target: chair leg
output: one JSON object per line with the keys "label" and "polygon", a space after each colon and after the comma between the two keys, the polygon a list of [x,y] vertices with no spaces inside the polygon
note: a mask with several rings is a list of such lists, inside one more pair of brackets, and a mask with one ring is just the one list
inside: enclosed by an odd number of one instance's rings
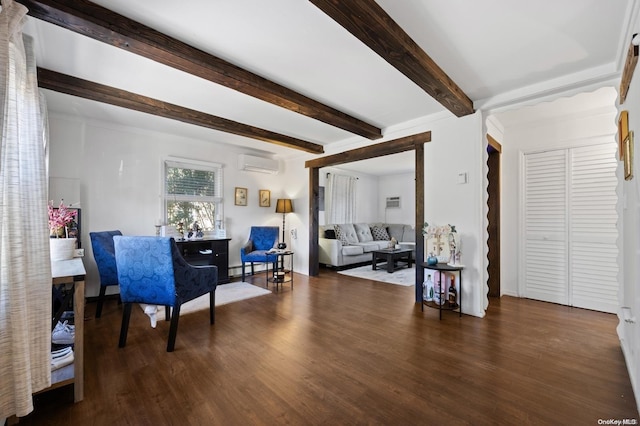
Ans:
{"label": "chair leg", "polygon": [[242,282],[245,282],[245,264],[246,263],[242,262]]}
{"label": "chair leg", "polygon": [[101,285],[100,288],[97,304],[96,313],[95,318],[100,318],[101,316],[103,304],[104,299],[106,291],[106,286]]}
{"label": "chair leg", "polygon": [[253,276],[255,272],[254,271],[254,262],[251,262],[251,275]]}
{"label": "chair leg", "polygon": [[171,317],[171,307],[169,305],[165,305],[165,321],[169,321]]}
{"label": "chair leg", "polygon": [[216,321],[216,291],[214,290],[209,292],[209,324],[214,324]]}
{"label": "chair leg", "polygon": [[173,307],[173,311],[171,321],[168,341],[167,348],[167,352],[173,352],[174,350],[176,337],[177,333],[178,325],[180,310],[180,305],[178,304]]}
{"label": "chair leg", "polygon": [[126,344],[128,329],[131,313],[132,303],[124,303],[124,307],[122,319],[120,335],[119,340],[119,347],[121,348],[125,346]]}

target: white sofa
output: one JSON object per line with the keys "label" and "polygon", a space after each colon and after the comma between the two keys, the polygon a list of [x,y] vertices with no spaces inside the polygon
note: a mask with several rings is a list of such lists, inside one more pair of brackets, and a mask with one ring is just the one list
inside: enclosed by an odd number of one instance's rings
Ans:
{"label": "white sofa", "polygon": [[[402,248],[411,248],[415,259],[415,228],[411,225],[401,224],[360,223],[356,224],[337,224],[323,225],[319,227],[319,263],[336,268],[341,268],[362,263],[370,263],[372,259],[372,251],[389,247],[390,238],[395,238]],[[340,240],[336,232],[336,226],[341,227],[343,240]],[[388,239],[381,239],[380,227],[386,231]]]}

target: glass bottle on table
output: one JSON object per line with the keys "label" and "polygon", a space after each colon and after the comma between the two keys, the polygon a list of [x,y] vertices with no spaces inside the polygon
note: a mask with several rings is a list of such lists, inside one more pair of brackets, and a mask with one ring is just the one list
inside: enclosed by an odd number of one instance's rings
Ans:
{"label": "glass bottle on table", "polygon": [[451,281],[450,280],[450,285],[448,291],[448,304],[450,308],[454,308],[458,307],[457,300],[457,292],[455,284],[455,275],[452,274],[450,277]]}
{"label": "glass bottle on table", "polygon": [[429,274],[426,281],[423,284],[423,300],[428,302],[433,301],[434,295],[434,285],[430,274]]}

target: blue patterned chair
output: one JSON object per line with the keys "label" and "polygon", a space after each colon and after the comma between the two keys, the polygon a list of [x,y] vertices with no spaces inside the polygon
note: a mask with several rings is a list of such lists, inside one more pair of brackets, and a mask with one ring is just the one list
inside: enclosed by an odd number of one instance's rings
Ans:
{"label": "blue patterned chair", "polygon": [[265,227],[255,226],[251,228],[249,239],[240,249],[240,253],[242,265],[242,281],[245,282],[245,265],[248,261],[251,265],[251,275],[254,275],[254,263],[263,263],[270,262],[274,264],[274,271],[276,266],[277,256],[273,254],[267,254],[267,251],[276,247],[278,241],[279,227]]}
{"label": "blue patterned chair", "polygon": [[[191,266],[182,257],[173,238],[167,237],[133,236],[115,236],[114,242],[120,292],[124,308],[119,343],[119,347],[125,347],[129,322],[133,303],[144,303],[154,305],[165,305],[167,314],[165,320],[171,320],[167,349],[167,353],[174,351],[181,305],[206,293],[210,293],[210,325],[215,323],[215,294],[218,278],[216,266]],[[169,317],[170,306],[173,310]]]}
{"label": "blue patterned chair", "polygon": [[98,269],[100,280],[100,290],[97,303],[96,313],[95,317],[100,319],[107,286],[111,286],[118,285],[118,281],[115,256],[113,237],[122,235],[118,229],[113,231],[90,232],[90,236],[94,258]]}

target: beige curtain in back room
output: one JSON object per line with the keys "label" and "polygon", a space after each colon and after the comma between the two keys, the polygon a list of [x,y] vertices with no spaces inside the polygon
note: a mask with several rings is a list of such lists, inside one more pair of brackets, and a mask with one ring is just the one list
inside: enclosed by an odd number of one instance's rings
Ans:
{"label": "beige curtain in back room", "polygon": [[38,90],[35,60],[32,39],[21,33],[27,9],[11,0],[3,0],[0,15],[0,286],[0,420],[13,415],[24,416],[33,410],[32,394],[50,385],[51,313],[51,269],[49,255],[47,212],[47,178],[45,153],[46,139],[46,116]]}

